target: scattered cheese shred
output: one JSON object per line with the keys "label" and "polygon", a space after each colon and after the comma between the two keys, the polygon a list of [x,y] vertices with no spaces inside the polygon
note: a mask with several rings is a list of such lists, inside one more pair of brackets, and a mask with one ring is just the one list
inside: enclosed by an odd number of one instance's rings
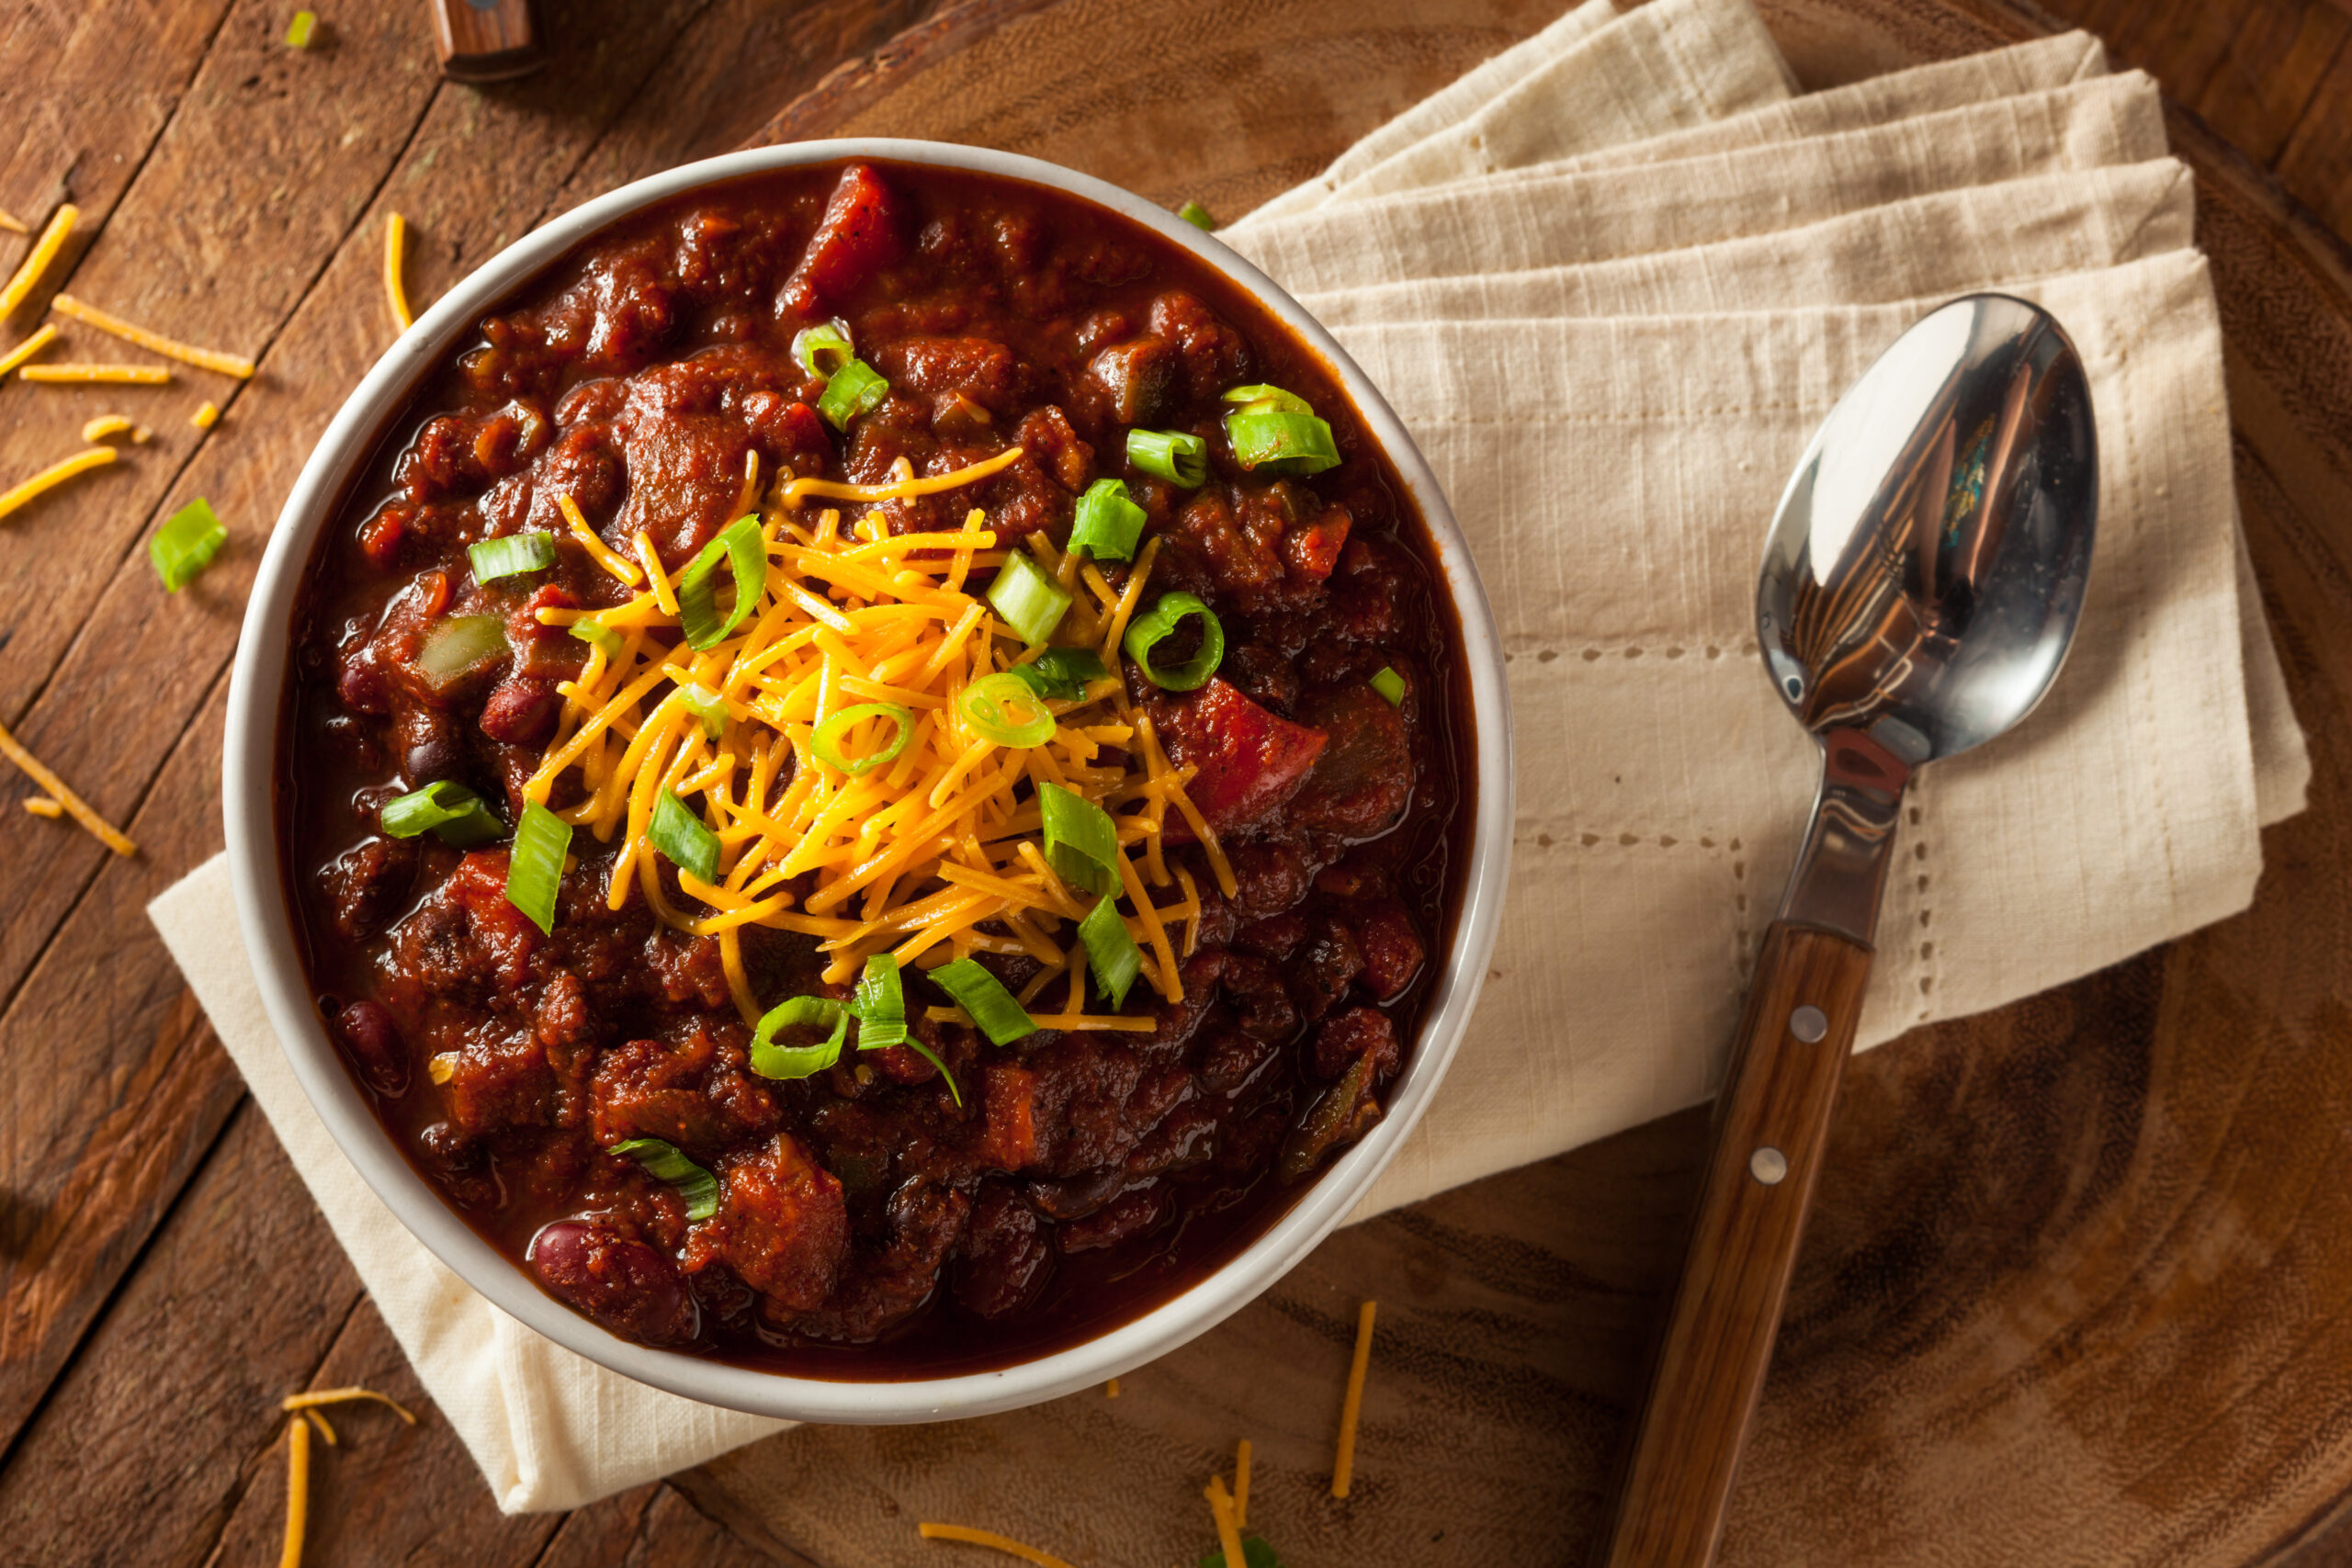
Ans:
{"label": "scattered cheese shred", "polygon": [[198,429],[209,430],[217,423],[220,412],[212,401],[204,401],[191,417],[190,423]]}
{"label": "scattered cheese shred", "polygon": [[1221,1477],[1213,1477],[1203,1494],[1208,1503],[1214,1517],[1227,1568],[1243,1568],[1246,1560],[1230,1496]]}
{"label": "scattered cheese shred", "polygon": [[13,762],[89,831],[118,854],[128,857],[138,853],[136,844],[104,820],[62,783],[55,773],[23,747],[5,727],[0,727],[0,754]]}
{"label": "scattered cheese shred", "polygon": [[53,325],[44,324],[0,358],[0,377],[23,365],[57,338],[58,334]]}
{"label": "scattered cheese shred", "polygon": [[558,495],[558,504],[571,532],[600,567],[625,585],[635,587],[642,579],[641,570],[627,558],[610,548],[589,523],[569,493]]}
{"label": "scattered cheese shred", "polygon": [[59,462],[0,494],[0,518],[4,518],[49,491],[86,471],[111,464],[118,458],[117,449],[106,446],[94,446]]}
{"label": "scattered cheese shred", "polygon": [[281,1568],[300,1568],[307,1517],[310,1438],[311,1427],[299,1418],[289,1424],[288,1449],[288,1488],[285,1535],[281,1557]]}
{"label": "scattered cheese shred", "polygon": [[1252,1446],[1249,1438],[1239,1439],[1237,1450],[1235,1480],[1232,1490],[1234,1524],[1238,1531],[1246,1528],[1251,1469]]}
{"label": "scattered cheese shred", "polygon": [[406,296],[402,277],[407,226],[403,216],[395,210],[388,215],[385,231],[384,281],[392,312],[401,331],[406,333],[413,324],[413,319]]}
{"label": "scattered cheese shred", "polygon": [[82,438],[86,442],[94,443],[105,437],[131,431],[134,423],[124,415],[106,415],[95,418],[85,423],[82,431]]}
{"label": "scattered cheese shred", "polygon": [[1106,1397],[1114,1399],[1120,1396],[1120,1386],[1119,1380],[1114,1377],[1108,1380],[1105,1388],[1105,1393]]}
{"label": "scattered cheese shred", "polygon": [[318,1432],[322,1439],[331,1447],[339,1446],[337,1435],[321,1409],[314,1407],[306,1407],[300,1413]]}
{"label": "scattered cheese shred", "polygon": [[[658,920],[692,935],[718,935],[732,997],[748,1022],[760,1010],[741,964],[740,928],[753,923],[817,936],[828,984],[846,983],[877,952],[921,967],[981,953],[1025,953],[1044,966],[1023,990],[1024,1007],[1046,996],[1042,1026],[1149,1033],[1156,1019],[1085,1011],[1084,948],[1049,933],[1089,912],[1040,853],[1039,786],[1053,782],[1109,813],[1120,849],[1115,885],[1150,985],[1170,1001],[1183,997],[1170,925],[1199,919],[1199,896],[1172,902],[1173,879],[1152,854],[1169,801],[1186,775],[1159,765],[1156,777],[1128,743],[1145,728],[1120,680],[1102,677],[1075,696],[1042,703],[1056,725],[1034,746],[1005,746],[976,729],[960,705],[965,687],[1020,664],[1031,652],[962,581],[968,568],[1000,543],[975,508],[958,529],[889,536],[826,510],[811,518],[795,505],[814,482],[782,476],[758,516],[768,562],[763,588],[723,639],[698,650],[683,641],[676,597],[647,539],[636,541],[642,566],[607,547],[570,502],[560,502],[574,539],[635,595],[592,614],[610,637],[562,693],[567,706],[525,795],[616,849],[604,893],[616,909],[640,890]],[[716,879],[680,883],[689,900],[674,908],[649,840],[653,807],[671,791],[719,843]],[[820,758],[817,733],[837,713],[873,702],[904,710],[905,728],[886,718],[825,742],[835,761]],[[868,489],[863,498],[985,478],[1020,456],[1018,447],[949,475]],[[685,706],[688,683],[718,694],[729,716],[715,739]],[[888,763],[853,774],[837,760],[898,746]],[[576,624],[588,611],[541,610],[542,625]],[[933,1021],[970,1022],[959,1009],[930,1007]],[[780,885],[813,874],[805,891]]]}
{"label": "scattered cheese shred", "polygon": [[0,287],[0,319],[5,319],[28,299],[55,259],[72,231],[78,218],[78,209],[70,203],[61,205],[27,256],[5,287]]}
{"label": "scattered cheese shred", "polygon": [[356,1385],[306,1392],[289,1395],[281,1401],[280,1409],[288,1412],[305,1410],[312,1407],[360,1401],[370,1401],[389,1406],[404,1423],[413,1427],[418,1424],[415,1416],[390,1397],[362,1386]]}
{"label": "scattered cheese shred", "polygon": [[1352,1475],[1355,1440],[1373,1338],[1376,1302],[1369,1300],[1362,1303],[1352,1359],[1344,1399],[1330,1493],[1335,1499],[1345,1499],[1349,1495]]}
{"label": "scattered cheese shred", "polygon": [[243,379],[255,375],[256,364],[247,357],[200,348],[158,334],[61,292],[51,299],[51,310],[153,353],[200,367]]}
{"label": "scattered cheese shred", "polygon": [[952,490],[1002,470],[1022,456],[1024,448],[1014,446],[976,464],[946,474],[921,479],[908,477],[882,485],[863,485],[809,478],[796,478],[783,486],[782,498],[785,506],[795,508],[808,497],[865,502],[876,502],[929,495]]}
{"label": "scattered cheese shred", "polygon": [[1040,1568],[1071,1568],[1070,1563],[994,1532],[966,1527],[924,1522],[918,1525],[919,1533],[923,1539],[950,1540],[980,1546],[1027,1561]]}
{"label": "scattered cheese shred", "polygon": [[35,795],[27,798],[23,803],[25,810],[34,815],[54,820],[62,816],[63,808],[57,799],[45,795]]}
{"label": "scattered cheese shred", "polygon": [[17,233],[28,233],[29,230],[28,226],[5,209],[0,209],[0,228]]}
{"label": "scattered cheese shred", "polygon": [[64,363],[43,366],[26,365],[17,372],[23,380],[38,383],[108,384],[120,385],[164,385],[172,381],[172,372],[166,367],[116,364]]}

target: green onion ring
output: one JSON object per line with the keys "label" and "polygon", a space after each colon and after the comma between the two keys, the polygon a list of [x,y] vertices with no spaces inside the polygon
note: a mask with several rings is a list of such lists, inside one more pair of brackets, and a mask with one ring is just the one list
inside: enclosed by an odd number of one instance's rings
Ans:
{"label": "green onion ring", "polygon": [[[1215,673],[1222,660],[1225,641],[1220,620],[1200,598],[1189,592],[1164,593],[1150,609],[1129,624],[1122,647],[1149,682],[1163,690],[1187,692],[1200,687]],[[1199,649],[1192,659],[1171,670],[1160,670],[1151,661],[1151,649],[1174,632],[1184,617],[1196,615],[1203,618],[1204,627]]]}
{"label": "green onion ring", "polygon": [[[1033,748],[1046,743],[1055,732],[1056,721],[1042,699],[1023,678],[1008,671],[984,676],[966,685],[957,696],[957,709],[967,728],[982,738],[1009,748]],[[1024,718],[1015,716],[1023,711],[1031,716]]]}
{"label": "green onion ring", "polygon": [[[914,716],[910,709],[897,705],[870,703],[853,706],[833,714],[816,728],[811,747],[819,761],[851,777],[859,777],[895,760],[909,744],[915,727]],[[857,758],[849,757],[841,748],[850,730],[863,721],[884,717],[895,723],[896,734],[887,747]]]}
{"label": "green onion ring", "polygon": [[[724,639],[749,615],[764,590],[769,562],[757,514],[746,514],[714,536],[689,564],[675,584],[681,626],[691,647],[705,650]],[[716,608],[716,574],[722,560],[729,567],[736,592],[732,607],[722,620]]]}

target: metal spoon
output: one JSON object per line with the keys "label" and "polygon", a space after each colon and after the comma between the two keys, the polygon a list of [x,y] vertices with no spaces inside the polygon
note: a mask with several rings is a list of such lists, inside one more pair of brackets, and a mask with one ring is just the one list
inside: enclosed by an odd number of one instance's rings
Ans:
{"label": "metal spoon", "polygon": [[2098,512],[2096,442],[2088,387],[2078,355],[2055,321],[2031,303],[1985,293],[1950,302],[1911,327],[1835,406],[1799,464],[1781,502],[1765,553],[1756,603],[1759,642],[1775,689],[1823,747],[1824,773],[1809,831],[1760,953],[1721,1097],[1690,1247],[1623,1475],[1615,1523],[1598,1561],[1611,1568],[1697,1568],[1712,1560],[1744,1438],[1764,1379],[1861,1003],[1883,885],[1909,773],[2001,734],[2033,709],[2064,661],[2082,604]]}

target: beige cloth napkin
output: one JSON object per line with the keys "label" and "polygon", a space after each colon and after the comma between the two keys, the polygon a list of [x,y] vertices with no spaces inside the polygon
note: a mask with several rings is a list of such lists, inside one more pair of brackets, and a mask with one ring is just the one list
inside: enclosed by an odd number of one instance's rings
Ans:
{"label": "beige cloth napkin", "polygon": [[[1940,764],[1919,786],[1865,1024],[1865,1042],[2050,985],[2239,908],[2260,864],[2253,823],[2299,807],[2307,768],[2235,532],[2211,293],[2187,236],[2188,187],[2154,141],[2144,82],[2104,76],[2099,47],[2079,33],[1799,98],[1746,0],[1660,0],[1623,18],[1593,0],[1351,148],[1329,170],[1227,231],[1307,294],[1390,395],[1439,469],[1483,565],[1509,646],[1522,761],[1510,928],[1457,1069],[1358,1217],[1670,1111],[1705,1094],[1812,785],[1809,750],[1755,670],[1747,605],[1759,530],[1810,428],[1876,351],[1944,289],[2001,284],[2046,300],[2073,329],[2095,372],[2106,512],[2083,644],[2049,705],[1984,761]],[[523,1329],[455,1280],[393,1220],[332,1145],[262,1015],[218,859],[156,900],[152,915],[400,1341],[508,1510],[567,1507],[709,1457],[783,1425],[695,1405],[607,1373]],[[1377,215],[1419,202],[1442,205],[1454,227],[1409,270]],[[1577,223],[1544,225],[1532,209],[1557,198],[1583,202]]]}

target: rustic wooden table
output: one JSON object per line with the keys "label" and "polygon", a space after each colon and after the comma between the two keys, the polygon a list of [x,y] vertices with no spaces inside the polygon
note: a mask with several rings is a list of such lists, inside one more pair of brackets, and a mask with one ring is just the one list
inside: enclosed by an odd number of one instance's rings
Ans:
{"label": "rustic wooden table", "polygon": [[[322,8],[326,29],[311,51],[279,43],[292,7],[277,0],[58,0],[17,8],[0,24],[0,209],[41,215],[69,193],[85,214],[56,278],[79,295],[263,361],[242,388],[186,373],[171,389],[0,390],[0,476],[69,450],[84,419],[134,412],[158,437],[129,460],[0,527],[0,718],[125,826],[145,852],[111,856],[18,808],[22,781],[0,776],[0,1562],[186,1564],[269,1561],[283,1515],[277,1399],[284,1392],[356,1381],[419,1399],[413,1380],[141,913],[220,841],[215,797],[227,666],[244,590],[273,515],[342,393],[389,335],[378,276],[381,221],[397,209],[418,225],[412,297],[427,299],[543,217],[636,175],[768,134],[963,126],[1122,177],[1156,197],[1184,188],[1185,147],[1125,167],[1081,124],[1018,123],[981,46],[1025,24],[1036,49],[1182,12],[1185,0],[582,0],[550,7],[557,62],[545,76],[485,90],[444,84],[421,3]],[[2352,267],[2322,222],[2352,230],[2352,12],[2344,0],[2071,0],[2064,6],[2211,124],[2177,118],[2224,301],[2242,499],[2304,723],[2314,732],[2314,811],[2267,840],[2271,869],[2255,911],[2163,953],[1983,1019],[1921,1033],[1863,1059],[1852,1085],[1726,1555],[1735,1562],[2352,1562],[2352,1278],[2341,1130],[2352,1110],[2352,935],[2341,899],[2352,821],[2338,713],[2352,688]],[[904,1509],[996,1497],[1089,1563],[1186,1557],[1193,1535],[1092,1539],[1093,1499],[1135,1490],[1136,1468],[1202,1472],[1238,1432],[1227,1411],[1256,1388],[1269,1497],[1305,1562],[1552,1559],[1587,1531],[1635,1352],[1664,1278],[1698,1122],[1672,1119],[1340,1235],[1259,1308],[1130,1382],[1132,1396],[942,1433],[833,1430],[783,1440],[565,1517],[501,1519],[448,1428],[352,1416],[313,1482],[311,1562],[594,1564],[920,1561]],[[1323,33],[1346,34],[1363,77],[1347,89],[1282,105],[1294,174],[1557,10],[1555,0],[1362,1]],[[1766,10],[1804,71],[1863,39],[1884,63],[1984,46],[2054,24],[2000,0],[1778,0]],[[1396,1302],[1369,1416],[1364,1486],[1342,1517],[1317,1502],[1320,1446],[1343,1353],[1345,1304],[1364,1292]],[[174,506],[209,496],[232,544],[185,595],[158,592],[140,546]],[[924,92],[924,73],[969,51],[983,105]],[[198,400],[222,404],[209,434],[187,423]],[[1235,89],[1197,65],[1187,89]]]}

